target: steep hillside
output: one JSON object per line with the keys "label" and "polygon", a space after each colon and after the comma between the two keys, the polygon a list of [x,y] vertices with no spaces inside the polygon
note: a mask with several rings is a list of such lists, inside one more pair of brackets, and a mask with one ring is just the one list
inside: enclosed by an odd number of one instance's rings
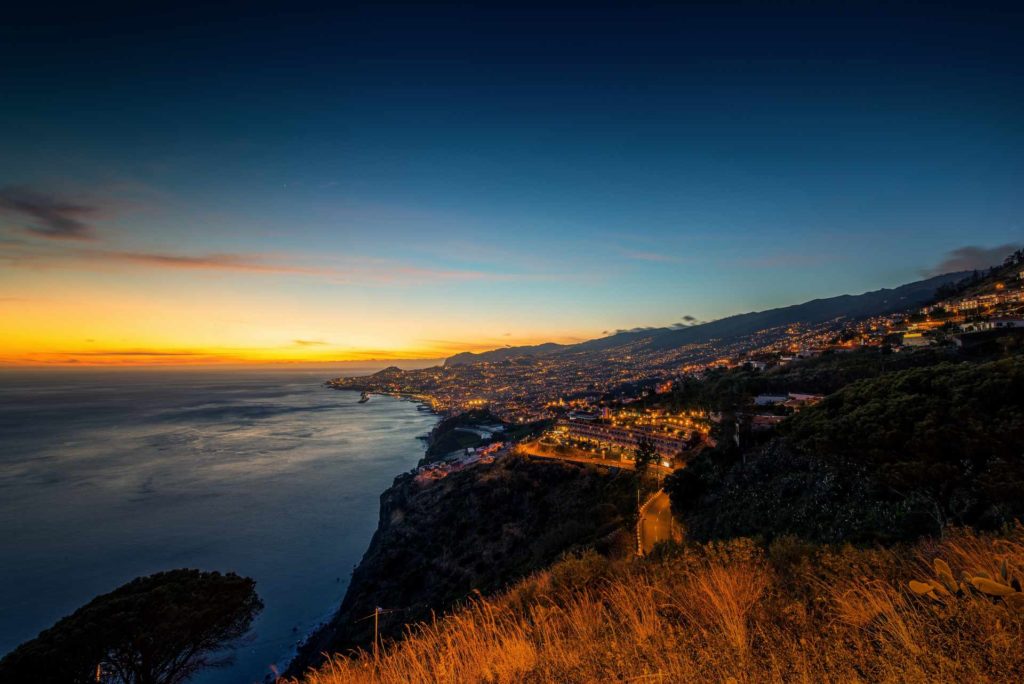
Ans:
{"label": "steep hillside", "polygon": [[965,524],[994,529],[1024,515],[1024,358],[1016,357],[985,363],[949,363],[885,373],[875,378],[857,381],[788,420],[780,428],[781,436],[763,448],[740,455],[721,451],[705,453],[668,482],[674,509],[684,518],[689,534],[698,539],[759,535],[770,538],[789,533],[824,542],[872,542],[911,539],[924,534],[937,534],[948,524]]}
{"label": "steep hillside", "polygon": [[745,540],[707,546],[669,547],[644,562],[611,562],[590,554],[563,562],[520,583],[504,595],[476,602],[445,619],[415,627],[409,638],[385,648],[380,657],[335,658],[331,665],[302,679],[305,684],[449,684],[551,682],[1017,682],[1024,676],[1024,611],[1020,592],[1004,599],[969,586],[941,596],[929,586],[935,598],[915,594],[910,584],[943,577],[931,565],[939,557],[957,577],[993,577],[1011,593],[1024,576],[1024,537],[1018,527],[1004,539],[954,531],[945,540],[889,550],[811,547],[784,540],[765,551]]}
{"label": "steep hillside", "polygon": [[378,606],[389,610],[381,619],[381,634],[390,637],[400,636],[406,623],[427,619],[436,611],[441,613],[475,592],[490,593],[552,562],[568,550],[595,547],[605,552],[629,550],[632,538],[629,532],[636,496],[631,474],[610,472],[566,463],[529,461],[510,456],[495,463],[453,473],[443,480],[418,484],[410,475],[402,476],[382,495],[379,527],[353,577],[341,607],[331,622],[309,640],[290,669],[295,674],[320,661],[322,652],[343,652],[372,643],[374,621],[362,619]]}

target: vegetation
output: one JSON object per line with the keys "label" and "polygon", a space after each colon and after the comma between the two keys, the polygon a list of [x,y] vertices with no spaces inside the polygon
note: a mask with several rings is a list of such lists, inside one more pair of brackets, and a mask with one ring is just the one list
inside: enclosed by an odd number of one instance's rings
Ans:
{"label": "vegetation", "polygon": [[831,353],[763,371],[742,367],[709,371],[703,379],[686,378],[677,382],[671,394],[652,397],[649,403],[665,404],[671,408],[703,408],[714,410],[736,408],[758,394],[784,394],[790,392],[831,394],[858,380],[877,378],[887,373],[914,368],[925,368],[960,359],[954,348],[931,348],[897,354],[889,353],[885,350],[867,349],[844,353]]}
{"label": "vegetation", "polygon": [[637,445],[634,455],[635,470],[642,479],[649,467],[657,462],[659,457],[654,444],[650,440],[642,439]]}
{"label": "vegetation", "polygon": [[107,594],[98,597],[0,660],[0,681],[45,684],[75,684],[100,681],[110,684],[177,684],[185,681],[202,668],[230,663],[224,651],[246,633],[263,606],[254,589],[255,581],[232,574],[181,569],[138,578]]}
{"label": "vegetation", "polygon": [[354,658],[336,657],[322,669],[303,678],[304,684],[614,681],[788,682],[793,681],[895,682],[956,681],[989,682],[1016,681],[1024,677],[1024,614],[1002,598],[975,590],[943,603],[910,589],[910,582],[930,571],[934,558],[948,559],[952,573],[978,576],[1019,575],[1024,568],[1024,535],[1018,527],[1002,538],[953,529],[942,541],[924,540],[914,546],[865,550],[812,546],[781,538],[766,550],[746,540],[663,548],[645,561],[613,561],[588,553],[564,561],[521,582],[499,597],[479,600],[450,616],[414,627],[409,637],[384,649],[378,660],[364,651]]}
{"label": "vegetation", "polygon": [[442,480],[421,484],[406,475],[382,496],[380,525],[363,560],[355,572],[342,606],[331,622],[305,645],[291,669],[293,674],[322,660],[321,652],[342,652],[373,643],[373,620],[360,620],[380,606],[388,611],[380,619],[381,634],[391,637],[401,636],[405,623],[427,619],[435,612],[445,611],[471,595],[492,593],[556,560],[563,553],[590,547],[606,554],[628,553],[634,543],[631,533],[637,501],[633,474],[551,461],[539,461],[509,456],[494,463],[452,473]]}
{"label": "vegetation", "polygon": [[994,266],[984,271],[977,270],[963,278],[956,281],[943,284],[936,291],[935,296],[936,302],[953,297],[977,292],[981,289],[992,285],[996,278],[1015,277],[1020,267],[1024,262],[1024,250],[1019,249],[1006,256],[1001,266]]}
{"label": "vegetation", "polygon": [[721,450],[704,454],[667,482],[674,508],[686,522],[688,533],[699,539],[754,535],[770,538],[789,533],[820,541],[887,542],[938,533],[950,522],[994,529],[1024,514],[1024,358],[1016,357],[980,364],[950,363],[893,372],[852,384],[787,421],[781,428],[782,436],[760,450],[740,456]]}
{"label": "vegetation", "polygon": [[491,442],[492,438],[486,438],[466,429],[484,425],[502,425],[502,421],[485,409],[476,409],[448,417],[439,422],[431,432],[428,438],[428,448],[423,462],[429,462],[454,451],[470,448],[475,448]]}

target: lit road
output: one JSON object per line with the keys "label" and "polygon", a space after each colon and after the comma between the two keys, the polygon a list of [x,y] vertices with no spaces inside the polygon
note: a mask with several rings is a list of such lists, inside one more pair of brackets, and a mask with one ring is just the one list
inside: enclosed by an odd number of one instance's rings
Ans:
{"label": "lit road", "polygon": [[[634,470],[636,465],[631,461],[627,461],[600,458],[591,456],[586,452],[570,449],[563,453],[547,447],[534,441],[516,444],[516,452],[530,457],[564,461],[630,470]],[[648,466],[650,472],[666,475],[672,473],[673,469],[655,464]]]}
{"label": "lit road", "polygon": [[579,452],[575,450],[569,450],[565,453],[560,453],[535,442],[525,442],[517,445],[517,452],[534,458],[558,460],[631,470],[635,469],[633,462],[599,458],[587,456],[584,452]]}
{"label": "lit road", "polygon": [[672,539],[681,540],[681,532],[678,524],[674,520],[672,516],[669,495],[662,489],[648,501],[643,508],[639,523],[639,535],[640,547],[644,555],[648,554],[658,542],[665,541]]}

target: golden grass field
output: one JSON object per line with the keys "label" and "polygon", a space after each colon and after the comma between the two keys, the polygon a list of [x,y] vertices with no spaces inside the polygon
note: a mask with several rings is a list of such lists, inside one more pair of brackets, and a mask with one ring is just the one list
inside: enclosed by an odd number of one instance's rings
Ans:
{"label": "golden grass field", "polygon": [[593,554],[570,558],[515,585],[502,595],[474,600],[448,616],[411,628],[405,640],[383,646],[378,658],[367,652],[334,656],[322,669],[306,674],[303,684],[369,683],[582,682],[1024,682],[1024,613],[1020,603],[965,587],[962,595],[921,596],[909,589],[909,581],[935,579],[934,558],[946,560],[955,576],[1024,578],[1024,534],[1020,527],[999,536],[981,536],[963,530],[951,530],[947,538],[894,549],[827,549],[782,539],[765,551],[745,539],[717,545],[668,547],[649,559],[610,561]]}

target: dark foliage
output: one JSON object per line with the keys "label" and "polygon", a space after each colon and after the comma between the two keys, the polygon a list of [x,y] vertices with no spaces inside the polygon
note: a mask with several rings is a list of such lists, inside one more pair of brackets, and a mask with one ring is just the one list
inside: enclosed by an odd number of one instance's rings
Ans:
{"label": "dark foliage", "polygon": [[868,349],[843,353],[830,353],[764,371],[741,367],[710,371],[703,379],[685,378],[677,382],[671,394],[653,397],[651,401],[679,408],[699,407],[717,410],[739,406],[757,394],[784,394],[790,392],[830,394],[857,380],[875,378],[894,371],[933,366],[958,359],[957,349],[951,348],[930,348],[896,354],[877,349]]}
{"label": "dark foliage", "polygon": [[428,448],[423,462],[429,462],[456,450],[483,445],[491,440],[480,437],[474,433],[460,430],[461,428],[484,424],[502,424],[502,421],[486,409],[475,409],[445,418],[435,426],[428,437]]}
{"label": "dark foliage", "polygon": [[262,604],[254,589],[255,581],[237,575],[181,569],[138,578],[107,594],[99,596],[34,639],[21,645],[0,661],[0,681],[45,684],[74,684],[97,681],[98,666],[102,682],[132,684],[175,684],[185,681],[202,668],[230,662],[223,655],[224,650],[247,632]]}
{"label": "dark foliage", "polygon": [[648,467],[657,462],[658,458],[658,454],[654,445],[650,440],[642,439],[638,443],[634,453],[634,460],[636,472],[642,476],[647,471]]}
{"label": "dark foliage", "polygon": [[894,372],[854,383],[785,423],[780,437],[764,448],[743,457],[723,451],[708,452],[668,482],[674,509],[685,519],[690,534],[699,539],[746,535],[775,536],[790,533],[821,541],[889,541],[940,532],[949,522],[992,529],[1024,515],[1024,359],[1018,357],[980,364],[951,363]]}

